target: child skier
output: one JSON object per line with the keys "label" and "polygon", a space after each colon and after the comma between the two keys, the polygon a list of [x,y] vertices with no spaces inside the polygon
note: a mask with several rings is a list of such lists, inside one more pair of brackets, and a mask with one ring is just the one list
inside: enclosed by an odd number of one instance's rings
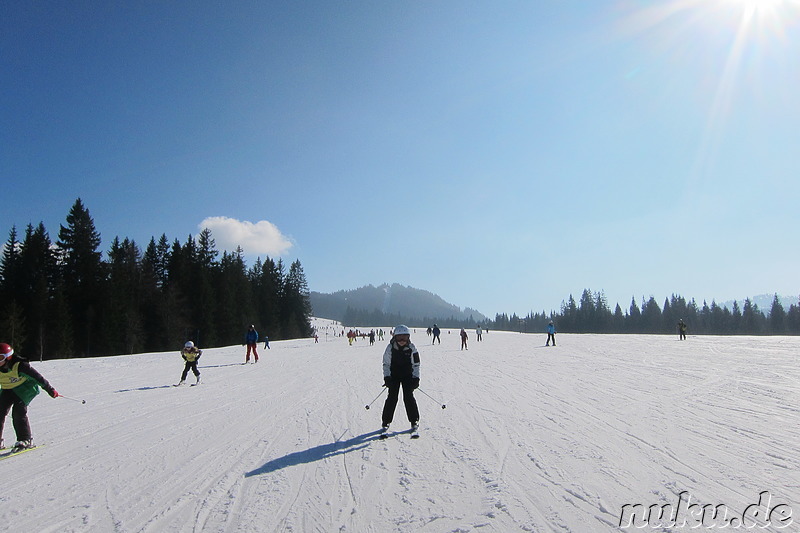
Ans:
{"label": "child skier", "polygon": [[190,368],[197,379],[195,385],[200,384],[200,373],[197,367],[198,360],[202,354],[202,351],[196,347],[192,341],[187,341],[181,351],[181,355],[185,362],[185,367],[182,374],[180,382],[175,386],[180,386],[184,384]]}
{"label": "child skier", "polygon": [[13,424],[17,439],[12,451],[18,451],[34,447],[31,430],[27,414],[27,407],[39,391],[40,386],[53,398],[59,397],[58,393],[41,374],[32,368],[28,361],[19,356],[15,356],[13,348],[5,343],[0,343],[0,408],[0,448],[4,448],[2,432],[7,414],[11,409]]}
{"label": "child skier", "polygon": [[388,428],[393,419],[394,413],[397,404],[401,385],[403,390],[403,398],[407,416],[411,424],[412,436],[416,436],[419,420],[419,411],[413,392],[419,386],[420,372],[419,374],[420,360],[419,354],[414,344],[410,342],[410,329],[404,325],[398,325],[394,330],[394,334],[383,355],[383,368],[384,384],[388,389],[388,395],[384,405],[382,416],[382,429],[383,435],[387,434]]}

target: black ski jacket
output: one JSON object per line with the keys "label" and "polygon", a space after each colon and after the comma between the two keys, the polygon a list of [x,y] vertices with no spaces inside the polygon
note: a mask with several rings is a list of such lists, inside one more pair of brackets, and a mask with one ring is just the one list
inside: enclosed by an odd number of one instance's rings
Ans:
{"label": "black ski jacket", "polygon": [[414,344],[410,342],[404,347],[401,347],[392,340],[387,347],[383,356],[383,373],[384,377],[401,380],[411,378],[419,378],[420,359],[419,354]]}

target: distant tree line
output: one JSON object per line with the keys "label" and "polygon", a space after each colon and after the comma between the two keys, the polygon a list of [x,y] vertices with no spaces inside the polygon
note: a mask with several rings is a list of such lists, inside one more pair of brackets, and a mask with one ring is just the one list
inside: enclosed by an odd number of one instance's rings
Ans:
{"label": "distant tree line", "polygon": [[240,247],[233,253],[223,252],[220,258],[210,231],[205,228],[195,239],[191,234],[183,244],[176,239],[171,244],[163,233],[158,240],[151,238],[143,253],[134,240],[114,238],[105,258],[99,250],[101,239],[88,210],[79,198],[71,209],[54,244],[42,223],[28,226],[23,237],[18,235],[16,225],[12,228],[0,259],[0,297],[4,307],[0,320],[0,341],[11,343],[16,352],[30,358],[45,359],[135,353],[178,349],[188,339],[205,348],[243,343],[246,329],[251,324],[274,340],[311,336],[309,291],[301,264],[297,259],[287,269],[281,260],[259,259],[248,269]]}
{"label": "distant tree line", "polygon": [[710,305],[705,302],[699,307],[694,299],[687,301],[684,297],[676,295],[666,298],[661,307],[653,296],[639,304],[633,297],[628,309],[624,310],[617,303],[612,310],[604,294],[585,289],[577,303],[572,295],[561,306],[560,312],[531,313],[523,317],[513,314],[497,314],[494,320],[483,320],[448,318],[417,318],[383,313],[376,309],[372,311],[348,308],[343,319],[343,324],[353,326],[405,324],[412,327],[428,327],[435,323],[444,328],[474,328],[479,325],[490,330],[518,331],[525,333],[543,332],[550,320],[554,321],[559,332],[570,333],[619,333],[660,334],[677,333],[677,323],[681,318],[687,323],[690,334],[735,335],[800,335],[800,300],[785,310],[776,293],[768,314],[764,313],[748,298],[741,307],[735,300],[731,309],[717,305],[713,299]]}
{"label": "distant tree line", "polygon": [[739,335],[800,335],[800,302],[793,304],[786,311],[776,293],[767,316],[748,298],[741,307],[735,300],[731,309],[717,305],[713,299],[710,305],[705,302],[699,307],[694,299],[687,301],[684,297],[676,295],[666,298],[661,307],[653,296],[639,304],[632,298],[629,308],[624,311],[618,303],[611,309],[604,294],[585,289],[577,303],[572,295],[562,305],[559,313],[530,313],[526,316],[498,314],[491,326],[495,329],[526,332],[542,332],[551,319],[556,323],[558,331],[573,333],[632,333],[657,334],[676,333],[678,320],[682,319],[688,324],[690,334]]}

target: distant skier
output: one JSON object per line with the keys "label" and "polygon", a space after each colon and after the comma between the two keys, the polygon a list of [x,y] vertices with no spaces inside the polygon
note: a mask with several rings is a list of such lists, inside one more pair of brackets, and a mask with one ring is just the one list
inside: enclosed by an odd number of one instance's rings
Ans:
{"label": "distant skier", "polygon": [[476,337],[478,342],[482,341],[482,330],[480,326],[479,325],[476,329]]}
{"label": "distant skier", "polygon": [[0,397],[0,448],[5,448],[2,437],[5,420],[10,409],[12,413],[13,426],[18,440],[11,451],[18,451],[34,447],[30,425],[27,413],[27,408],[31,401],[38,395],[40,386],[54,399],[60,395],[41,374],[31,367],[29,362],[18,355],[14,355],[13,347],[5,343],[0,343]]}
{"label": "distant skier", "polygon": [[369,337],[369,341],[371,346],[374,345],[376,335],[374,330],[370,330]]}
{"label": "distant skier", "polygon": [[419,354],[414,344],[410,342],[410,329],[404,325],[394,327],[394,334],[383,354],[383,368],[384,384],[388,389],[388,394],[382,413],[382,430],[385,434],[392,421],[398,400],[401,386],[403,390],[403,399],[408,420],[411,424],[412,433],[417,431],[419,420],[419,411],[413,392],[419,386],[420,370],[420,359]]}
{"label": "distant skier", "polygon": [[249,363],[251,351],[253,355],[255,364],[258,362],[257,345],[259,338],[259,334],[255,329],[254,325],[250,325],[248,331],[246,332],[245,339],[247,347],[246,358],[245,364]]}
{"label": "distant skier", "polygon": [[552,339],[553,346],[557,346],[556,345],[555,337],[556,329],[552,320],[551,320],[547,326],[547,339],[546,346],[550,346],[550,342]]}
{"label": "distant skier", "polygon": [[269,337],[265,335],[264,338],[265,345],[265,349],[271,349],[269,343]]}
{"label": "distant skier", "polygon": [[464,328],[461,328],[460,332],[461,344],[461,350],[468,349],[467,347],[467,343],[468,337],[466,332]]}
{"label": "distant skier", "polygon": [[439,344],[441,344],[441,342],[440,335],[441,331],[438,325],[434,324],[432,331],[433,336],[432,343],[433,344],[435,344],[437,339],[439,340]]}
{"label": "distant skier", "polygon": [[196,382],[195,385],[200,384],[200,373],[197,367],[197,364],[202,353],[202,351],[196,347],[193,341],[187,341],[181,351],[181,356],[185,362],[185,366],[181,376],[180,382],[176,386],[184,385],[189,370],[191,370],[196,378]]}
{"label": "distant skier", "polygon": [[679,340],[686,340],[686,336],[687,324],[683,321],[682,317],[678,322]]}

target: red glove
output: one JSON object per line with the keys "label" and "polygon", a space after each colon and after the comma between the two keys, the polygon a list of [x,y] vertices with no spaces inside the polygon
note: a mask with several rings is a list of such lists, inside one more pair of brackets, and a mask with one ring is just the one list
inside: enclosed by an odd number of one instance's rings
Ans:
{"label": "red glove", "polygon": [[51,394],[50,392],[50,396],[53,398],[55,398],[59,397],[59,394],[54,388]]}

